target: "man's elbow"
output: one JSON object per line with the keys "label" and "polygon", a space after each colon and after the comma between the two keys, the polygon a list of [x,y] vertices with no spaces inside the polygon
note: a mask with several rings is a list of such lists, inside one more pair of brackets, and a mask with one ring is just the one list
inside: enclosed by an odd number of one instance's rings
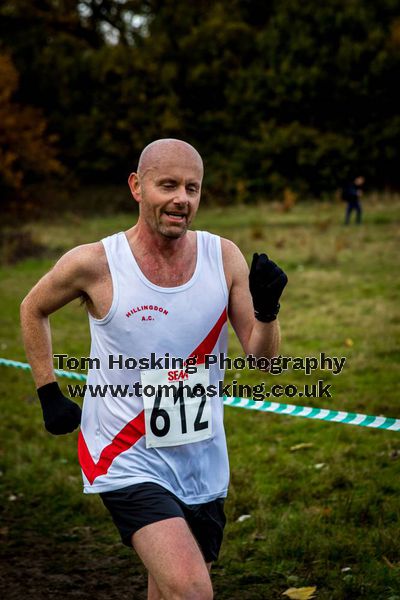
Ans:
{"label": "man's elbow", "polygon": [[32,291],[25,296],[20,305],[20,318],[22,325],[28,320],[30,320],[33,318],[45,318],[46,316],[40,309],[40,308],[35,300]]}
{"label": "man's elbow", "polygon": [[21,322],[22,322],[25,316],[29,311],[30,300],[29,299],[29,294],[27,294],[23,299],[20,305],[20,316]]}
{"label": "man's elbow", "polygon": [[31,322],[32,306],[32,305],[29,293],[22,301],[20,305],[20,321],[23,332],[26,328],[29,322]]}

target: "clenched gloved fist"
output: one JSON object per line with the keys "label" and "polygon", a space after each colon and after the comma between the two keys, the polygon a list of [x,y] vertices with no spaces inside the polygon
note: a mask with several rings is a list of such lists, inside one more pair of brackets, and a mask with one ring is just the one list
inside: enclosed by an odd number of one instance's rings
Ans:
{"label": "clenched gloved fist", "polygon": [[80,406],[64,396],[57,382],[52,382],[37,389],[37,391],[42,408],[43,416],[46,430],[54,435],[58,435],[70,433],[78,427],[81,421],[81,410]]}
{"label": "clenched gloved fist", "polygon": [[260,254],[254,253],[249,276],[249,285],[256,317],[259,321],[268,322],[275,320],[280,308],[279,300],[283,290],[287,283],[288,279],[286,275],[281,268],[268,258],[266,254]]}

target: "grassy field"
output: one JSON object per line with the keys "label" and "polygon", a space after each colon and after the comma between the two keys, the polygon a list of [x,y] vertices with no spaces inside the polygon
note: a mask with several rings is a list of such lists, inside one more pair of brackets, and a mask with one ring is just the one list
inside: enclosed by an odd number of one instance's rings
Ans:
{"label": "grassy field", "polygon": [[[279,599],[289,587],[316,586],[317,600],[400,600],[400,433],[226,408],[226,427],[231,463],[231,486],[226,506],[228,522],[221,556],[212,573],[217,600]],[[399,399],[400,318],[399,299],[400,198],[366,198],[364,225],[343,227],[343,204],[301,204],[284,213],[278,204],[201,209],[195,226],[234,239],[249,260],[253,251],[265,251],[286,270],[290,280],[281,304],[282,354],[288,357],[325,354],[348,358],[342,374],[335,376],[326,371],[317,371],[308,377],[297,370],[274,376],[255,372],[227,372],[226,381],[304,384],[322,379],[332,385],[332,399],[284,399],[280,401],[400,418]],[[1,437],[0,460],[1,549],[0,596],[6,600],[17,598],[46,599],[145,599],[145,572],[132,552],[120,545],[116,531],[98,497],[82,495],[80,471],[76,454],[76,434],[59,438],[48,435],[42,425],[41,413],[29,373],[0,366]],[[18,317],[20,299],[63,251],[79,243],[89,242],[132,225],[132,214],[92,218],[69,215],[50,222],[35,222],[25,228],[43,247],[41,258],[29,258],[1,268],[0,333],[0,356],[24,361]],[[89,331],[84,310],[77,301],[52,317],[54,352],[86,356],[89,350]],[[237,342],[231,335],[230,356],[241,353]],[[238,521],[245,513],[250,519]]]}

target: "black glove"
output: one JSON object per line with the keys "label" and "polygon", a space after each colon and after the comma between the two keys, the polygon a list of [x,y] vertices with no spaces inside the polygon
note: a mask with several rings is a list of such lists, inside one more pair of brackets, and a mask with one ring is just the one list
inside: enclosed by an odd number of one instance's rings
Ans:
{"label": "black glove", "polygon": [[81,409],[79,405],[64,396],[57,382],[52,382],[37,389],[37,391],[42,408],[43,416],[46,430],[55,435],[65,434],[70,433],[76,429],[79,425],[81,420]]}
{"label": "black glove", "polygon": [[254,253],[249,276],[249,285],[256,317],[259,321],[268,322],[275,320],[280,308],[279,300],[283,290],[287,283],[288,279],[283,270],[270,260],[266,254],[260,254]]}

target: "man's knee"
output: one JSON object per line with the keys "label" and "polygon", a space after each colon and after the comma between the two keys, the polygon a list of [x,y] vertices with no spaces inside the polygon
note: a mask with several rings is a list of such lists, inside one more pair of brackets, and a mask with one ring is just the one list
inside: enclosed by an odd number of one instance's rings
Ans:
{"label": "man's knee", "polygon": [[162,593],[166,600],[213,600],[213,591],[211,581],[209,577],[196,578],[191,577],[184,581],[178,581],[172,582],[167,586],[168,588]]}

